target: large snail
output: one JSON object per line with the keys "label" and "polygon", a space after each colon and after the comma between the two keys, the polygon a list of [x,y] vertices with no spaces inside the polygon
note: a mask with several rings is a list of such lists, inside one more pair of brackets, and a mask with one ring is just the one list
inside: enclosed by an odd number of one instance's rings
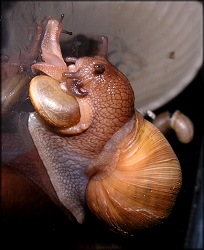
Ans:
{"label": "large snail", "polygon": [[161,132],[151,123],[144,119],[140,113],[134,109],[134,93],[127,78],[107,60],[108,40],[106,36],[102,37],[102,47],[100,53],[94,57],[70,58],[63,59],[59,44],[59,36],[62,30],[62,23],[50,18],[47,25],[41,48],[43,62],[32,65],[33,72],[37,70],[45,73],[35,77],[31,80],[29,93],[31,101],[36,111],[30,114],[28,122],[29,131],[51,181],[57,197],[64,207],[73,214],[80,224],[84,221],[86,204],[95,215],[100,219],[111,229],[123,234],[133,233],[135,230],[150,227],[164,220],[170,213],[175,203],[182,181],[180,164],[173,150]]}

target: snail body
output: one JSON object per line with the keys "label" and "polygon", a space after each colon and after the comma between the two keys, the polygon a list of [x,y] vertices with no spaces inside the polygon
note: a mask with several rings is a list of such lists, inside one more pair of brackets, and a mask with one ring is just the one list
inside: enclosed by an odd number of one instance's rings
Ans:
{"label": "snail body", "polygon": [[183,143],[188,143],[193,139],[194,133],[194,127],[192,121],[185,115],[178,110],[176,111],[175,111],[171,119],[171,126],[172,128],[175,132],[178,139]]}
{"label": "snail body", "polygon": [[160,129],[160,131],[164,134],[166,134],[170,129],[174,130],[175,133],[179,141],[185,144],[190,143],[188,142],[192,141],[194,134],[194,127],[192,122],[188,117],[178,110],[176,110],[172,115],[167,111],[160,114],[154,119],[153,120],[153,124]]}
{"label": "snail body", "polygon": [[[80,224],[84,221],[86,203],[94,214],[113,230],[124,234],[131,233],[138,229],[146,228],[158,223],[167,218],[174,204],[181,185],[181,170],[178,159],[168,142],[159,130],[152,124],[144,119],[140,113],[134,109],[134,93],[127,78],[107,60],[108,40],[106,36],[102,37],[103,44],[100,53],[94,57],[66,58],[65,61],[73,63],[62,72],[60,67],[58,73],[49,71],[49,76],[55,79],[55,84],[59,86],[54,90],[49,88],[49,78],[34,77],[30,84],[30,98],[36,111],[30,114],[28,124],[29,130],[59,200],[75,217]],[[37,85],[43,85],[44,79],[47,91],[51,89],[55,92],[52,100],[58,105],[61,93],[67,95],[67,107],[71,102],[79,110],[80,118],[74,122],[62,124],[53,123],[57,111],[46,112],[47,119],[41,113],[48,108],[47,103],[40,100],[44,95],[40,95]],[[47,75],[45,54],[43,66],[40,70]],[[69,109],[67,117],[75,115],[75,111]],[[43,47],[49,40],[46,36],[47,32],[42,43]],[[39,64],[33,64],[32,69],[39,69]],[[59,23],[55,20],[52,24],[58,28]],[[47,25],[48,30],[58,30]],[[45,45],[52,51],[52,46]],[[56,43],[60,42],[56,38]]]}

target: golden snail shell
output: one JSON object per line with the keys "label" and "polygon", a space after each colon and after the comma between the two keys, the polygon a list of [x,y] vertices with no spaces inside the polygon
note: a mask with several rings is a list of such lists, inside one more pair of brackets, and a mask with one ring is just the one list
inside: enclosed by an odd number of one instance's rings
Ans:
{"label": "golden snail shell", "polygon": [[33,78],[30,83],[29,93],[30,99],[36,111],[38,112],[39,116],[52,126],[59,127],[64,127],[68,128],[73,126],[79,122],[80,118],[80,112],[78,103],[74,97],[63,92],[58,81],[48,76],[40,75]]}
{"label": "golden snail shell", "polygon": [[33,78],[30,83],[29,93],[30,99],[37,113],[47,125],[52,127],[56,131],[61,134],[78,134],[82,132],[87,129],[90,125],[92,120],[92,110],[88,101],[80,98],[74,97],[69,91],[66,84],[60,83],[56,80],[48,76],[40,75]]}
{"label": "golden snail shell", "polygon": [[126,137],[118,146],[120,152],[117,164],[114,170],[106,176],[99,177],[95,176],[89,181],[86,193],[88,206],[97,217],[106,223],[111,228],[122,233],[132,232],[136,229],[141,229],[145,227],[149,227],[160,222],[168,216],[173,206],[182,182],[181,175],[181,171],[178,160],[166,139],[156,127],[149,122],[143,119],[141,115],[137,112],[137,118],[139,120],[138,132],[135,128],[129,143]]}

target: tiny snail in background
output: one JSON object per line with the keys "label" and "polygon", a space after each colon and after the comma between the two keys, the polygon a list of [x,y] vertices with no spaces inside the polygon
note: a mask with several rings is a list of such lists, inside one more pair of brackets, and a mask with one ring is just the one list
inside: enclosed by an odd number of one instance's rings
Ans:
{"label": "tiny snail in background", "polygon": [[192,121],[185,115],[178,110],[176,110],[172,115],[167,111],[160,114],[156,116],[152,111],[147,111],[147,115],[153,120],[152,123],[165,135],[169,130],[173,129],[179,141],[185,144],[186,144],[192,141],[194,134],[194,127]]}
{"label": "tiny snail in background", "polygon": [[[107,60],[108,46],[108,40],[107,36],[102,36],[102,47],[98,55],[91,57],[83,57],[79,58],[69,57],[63,60],[59,44],[59,35],[61,31],[61,22],[49,18],[44,38],[42,42],[42,54],[43,62],[32,65],[32,71],[39,70],[48,76],[40,75],[31,79],[29,95],[36,112],[30,113],[28,127],[33,140],[55,191],[56,197],[66,209],[70,211],[79,223],[84,223],[87,204],[90,210],[106,225],[112,230],[122,234],[133,234],[137,230],[150,227],[161,222],[168,217],[174,205],[182,183],[182,176],[179,162],[172,148],[164,136],[153,124],[146,120],[142,116],[134,107],[134,93],[128,79]],[[56,39],[50,41],[51,36]],[[65,62],[71,63],[68,67]]]}

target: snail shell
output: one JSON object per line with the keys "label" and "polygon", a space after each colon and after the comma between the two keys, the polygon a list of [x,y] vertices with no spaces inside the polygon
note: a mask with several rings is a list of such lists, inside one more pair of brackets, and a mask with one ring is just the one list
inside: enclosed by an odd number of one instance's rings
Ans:
{"label": "snail shell", "polygon": [[[112,229],[122,233],[133,232],[134,230],[149,227],[160,222],[169,215],[176,198],[181,185],[181,170],[179,166],[178,160],[173,151],[164,137],[154,125],[143,119],[140,113],[137,113],[136,120],[136,125],[130,135],[126,137],[123,141],[118,144],[118,152],[112,156],[113,162],[118,158],[114,168],[109,166],[113,170],[106,175],[100,175],[100,172],[95,174],[89,181],[86,192],[88,205],[93,212]],[[110,165],[114,163],[110,162]]]}
{"label": "snail shell", "polygon": [[35,109],[38,112],[39,116],[52,126],[59,127],[71,127],[78,123],[80,119],[80,112],[78,103],[74,97],[62,91],[58,81],[48,76],[43,75],[41,76],[37,76],[32,79],[30,83],[29,93],[30,99]]}

